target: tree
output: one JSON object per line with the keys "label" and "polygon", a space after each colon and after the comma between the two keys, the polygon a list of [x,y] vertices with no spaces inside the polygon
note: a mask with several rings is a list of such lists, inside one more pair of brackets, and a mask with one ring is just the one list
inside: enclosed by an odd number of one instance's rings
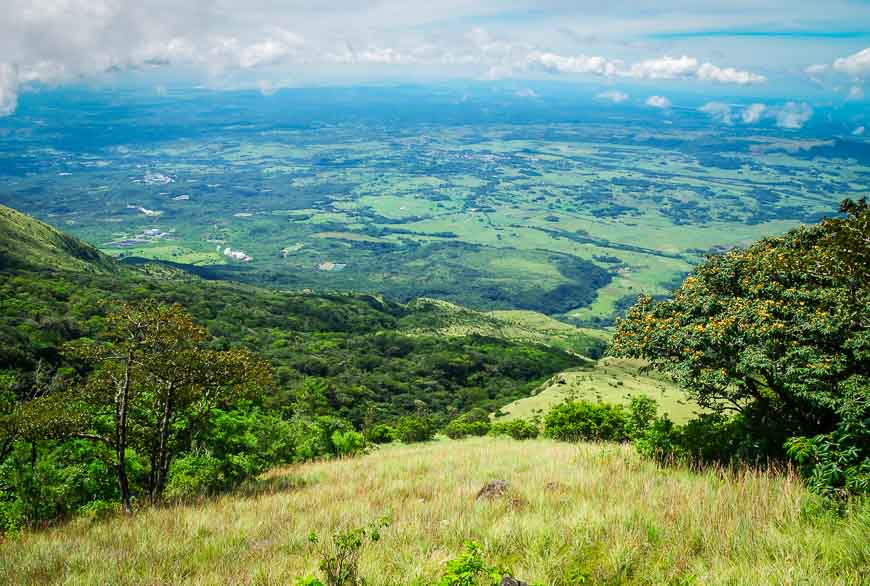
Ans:
{"label": "tree", "polygon": [[150,459],[148,486],[151,499],[156,501],[163,491],[172,457],[183,447],[179,441],[180,434],[191,426],[204,421],[215,406],[230,401],[248,389],[265,386],[269,380],[269,368],[248,352],[239,350],[215,351],[203,347],[207,337],[205,330],[195,324],[181,306],[148,301],[138,306],[124,305],[108,316],[106,329],[98,340],[82,340],[66,347],[67,355],[82,360],[93,368],[84,384],[34,403],[37,412],[56,412],[58,404],[65,403],[68,411],[77,415],[53,435],[85,438],[103,442],[113,448],[119,488],[124,511],[131,512],[131,494],[126,468],[126,454],[129,447],[140,448]]}
{"label": "tree", "polygon": [[870,211],[864,199],[843,202],[840,209],[846,216],[825,220],[814,226],[797,228],[780,237],[761,240],[748,248],[708,258],[683,283],[670,299],[657,302],[643,295],[618,324],[611,353],[621,356],[644,358],[682,384],[700,405],[720,412],[737,411],[760,430],[778,429],[783,437],[829,433],[843,421],[861,421],[867,416],[870,385]]}

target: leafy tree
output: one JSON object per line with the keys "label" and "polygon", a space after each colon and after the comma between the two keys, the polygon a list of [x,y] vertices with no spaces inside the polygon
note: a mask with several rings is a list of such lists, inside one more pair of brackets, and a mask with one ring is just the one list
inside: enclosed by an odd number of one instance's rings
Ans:
{"label": "leafy tree", "polygon": [[[131,493],[126,461],[128,449],[138,447],[150,457],[149,494],[156,501],[164,489],[171,460],[183,447],[180,435],[193,425],[202,424],[214,407],[231,401],[249,388],[267,385],[269,378],[269,369],[249,352],[235,350],[217,351],[204,348],[206,334],[180,306],[147,301],[138,306],[124,304],[107,317],[105,330],[97,340],[84,339],[66,347],[68,355],[94,368],[84,383],[62,393],[56,393],[32,402],[30,413],[45,420],[55,418],[52,435],[92,439],[111,446],[115,454],[115,465],[122,505],[126,512],[131,512]],[[57,416],[59,409],[72,415]]]}
{"label": "leafy tree", "polygon": [[778,446],[789,436],[831,433],[841,421],[862,421],[867,415],[870,385],[870,211],[865,200],[841,204],[845,217],[824,220],[816,226],[796,228],[781,237],[764,239],[745,249],[710,257],[689,276],[669,300],[656,302],[643,296],[618,324],[611,353],[615,355],[644,358],[682,384],[699,404],[716,412],[738,411],[761,434],[778,437]]}

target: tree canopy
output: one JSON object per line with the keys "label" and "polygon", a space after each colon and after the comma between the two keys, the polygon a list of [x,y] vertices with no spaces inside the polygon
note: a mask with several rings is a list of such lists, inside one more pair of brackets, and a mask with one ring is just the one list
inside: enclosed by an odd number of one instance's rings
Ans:
{"label": "tree canopy", "polygon": [[866,200],[842,202],[842,216],[794,229],[780,237],[764,239],[746,248],[710,257],[690,274],[669,299],[657,302],[643,295],[619,323],[611,350],[614,355],[643,358],[681,383],[700,405],[718,411],[737,411],[764,428],[781,430],[785,437],[829,433],[844,421],[862,421],[867,417],[870,384],[870,212]]}

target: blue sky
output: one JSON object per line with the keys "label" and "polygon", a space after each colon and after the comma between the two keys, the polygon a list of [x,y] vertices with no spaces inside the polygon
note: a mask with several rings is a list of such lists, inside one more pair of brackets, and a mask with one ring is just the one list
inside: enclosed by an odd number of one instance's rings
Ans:
{"label": "blue sky", "polygon": [[0,115],[14,115],[19,100],[26,100],[29,92],[66,84],[111,84],[134,77],[138,87],[191,86],[215,89],[260,88],[265,94],[282,87],[383,82],[420,82],[459,79],[486,81],[552,79],[600,86],[601,100],[648,102],[652,96],[665,97],[649,107],[662,107],[671,96],[684,92],[708,96],[712,103],[727,97],[751,104],[753,97],[816,104],[868,103],[870,79],[870,1],[832,0],[821,2],[765,0],[709,1],[663,0],[659,2],[559,0],[437,0],[319,1],[277,0],[0,0]]}

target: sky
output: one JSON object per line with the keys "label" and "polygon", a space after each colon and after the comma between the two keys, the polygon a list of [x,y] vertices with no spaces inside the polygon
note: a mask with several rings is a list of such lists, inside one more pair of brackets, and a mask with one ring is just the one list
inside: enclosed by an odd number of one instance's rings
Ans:
{"label": "sky", "polygon": [[[783,128],[798,127],[808,119],[815,104],[870,103],[870,0],[738,0],[718,1],[661,0],[656,2],[563,0],[331,0],[0,0],[0,116],[11,116],[31,92],[72,84],[99,85],[134,79],[136,86],[163,93],[166,87],[204,87],[216,90],[256,88],[267,94],[283,87],[332,84],[411,83],[464,79],[482,82],[549,79],[598,85],[597,98],[617,104],[635,102],[651,108],[669,109],[675,93],[690,91],[710,98],[702,109],[721,124],[746,124],[768,116]],[[771,107],[753,97],[778,98],[780,106]]]}

